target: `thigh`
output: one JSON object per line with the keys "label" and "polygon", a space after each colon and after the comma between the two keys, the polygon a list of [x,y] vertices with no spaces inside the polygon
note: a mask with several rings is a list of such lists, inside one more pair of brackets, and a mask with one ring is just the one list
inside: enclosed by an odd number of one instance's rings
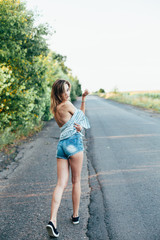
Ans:
{"label": "thigh", "polygon": [[82,167],[83,161],[83,151],[82,151],[80,152],[79,152],[69,158],[69,162],[71,167],[72,176],[72,180],[75,180],[80,178],[81,174]]}
{"label": "thigh", "polygon": [[69,175],[69,164],[68,160],[64,159],[57,158],[57,172],[58,184],[62,185],[66,185],[68,181]]}

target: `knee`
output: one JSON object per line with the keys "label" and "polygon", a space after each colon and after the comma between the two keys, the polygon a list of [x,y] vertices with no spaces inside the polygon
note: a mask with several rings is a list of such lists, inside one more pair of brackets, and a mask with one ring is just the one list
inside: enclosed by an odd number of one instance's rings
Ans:
{"label": "knee", "polygon": [[72,184],[75,184],[80,183],[81,178],[79,177],[81,176],[72,176]]}

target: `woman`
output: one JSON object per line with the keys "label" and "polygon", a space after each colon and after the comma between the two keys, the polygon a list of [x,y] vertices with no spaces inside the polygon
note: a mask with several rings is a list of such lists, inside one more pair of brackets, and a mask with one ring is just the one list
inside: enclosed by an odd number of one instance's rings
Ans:
{"label": "woman", "polygon": [[73,214],[71,218],[73,224],[79,224],[79,207],[81,191],[81,186],[80,182],[81,178],[81,172],[83,160],[83,149],[84,151],[82,136],[81,132],[83,127],[90,128],[90,126],[87,117],[84,116],[85,110],[85,98],[88,94],[87,89],[82,95],[82,101],[81,106],[79,111],[69,100],[71,85],[68,81],[64,80],[58,80],[53,83],[51,94],[51,110],[57,123],[60,128],[60,138],[57,147],[57,184],[54,190],[52,198],[51,209],[51,214],[49,223],[46,227],[49,235],[53,237],[58,237],[59,235],[57,228],[57,214],[60,204],[62,196],[64,190],[67,185],[69,177],[69,167],[71,167],[72,179],[72,194],[73,210]]}

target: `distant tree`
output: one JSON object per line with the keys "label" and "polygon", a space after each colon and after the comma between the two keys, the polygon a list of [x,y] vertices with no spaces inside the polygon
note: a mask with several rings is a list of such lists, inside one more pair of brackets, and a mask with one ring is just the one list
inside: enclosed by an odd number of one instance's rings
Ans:
{"label": "distant tree", "polygon": [[105,93],[105,90],[101,88],[100,88],[98,92],[99,93]]}

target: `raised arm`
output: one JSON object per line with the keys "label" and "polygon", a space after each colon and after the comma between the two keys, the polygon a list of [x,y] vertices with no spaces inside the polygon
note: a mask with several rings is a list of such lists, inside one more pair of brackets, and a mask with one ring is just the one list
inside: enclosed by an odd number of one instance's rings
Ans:
{"label": "raised arm", "polygon": [[82,110],[85,115],[85,99],[88,94],[89,94],[88,90],[85,90],[83,94],[82,95],[82,100],[80,109]]}

